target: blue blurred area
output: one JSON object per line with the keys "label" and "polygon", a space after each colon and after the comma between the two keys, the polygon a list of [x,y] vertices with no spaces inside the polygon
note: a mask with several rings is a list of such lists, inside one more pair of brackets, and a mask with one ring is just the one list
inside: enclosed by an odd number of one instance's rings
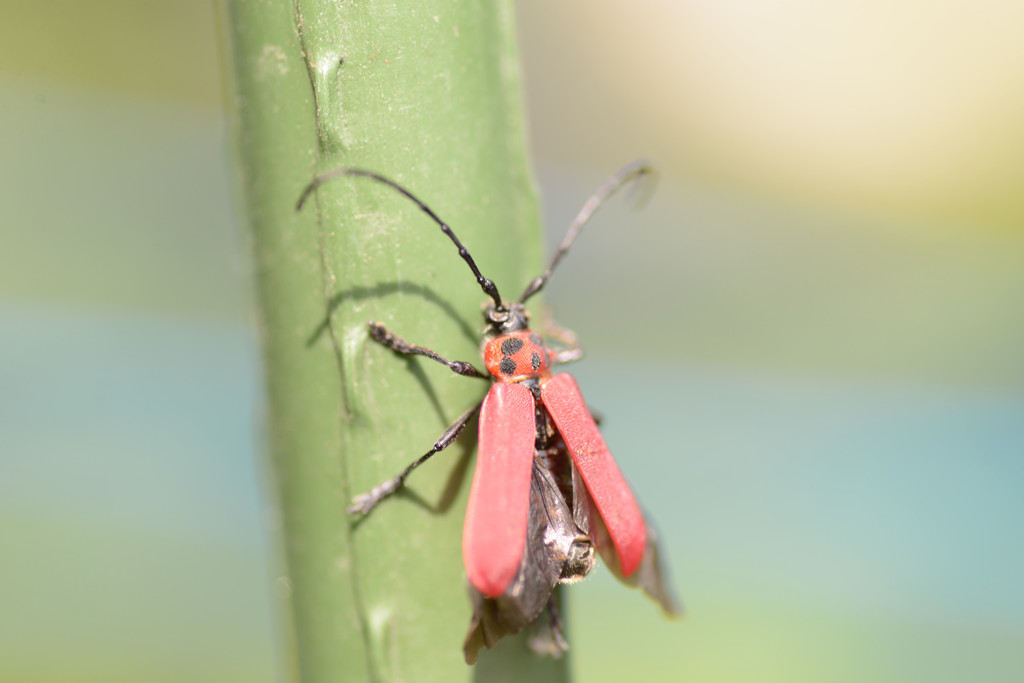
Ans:
{"label": "blue blurred area", "polygon": [[659,624],[654,606],[628,594],[605,573],[573,591],[573,628],[581,644],[576,666],[583,680],[617,680],[641,660],[648,680],[1013,681],[1024,666],[1024,593],[1018,584],[1024,572],[1024,547],[1019,541],[1024,509],[1019,483],[1024,480],[1024,397],[1018,393],[946,389],[888,382],[809,379],[771,373],[616,362],[593,353],[575,372],[589,401],[609,416],[602,430],[660,529],[689,614],[683,624]]}
{"label": "blue blurred area", "polygon": [[1024,546],[1014,542],[1024,508],[1018,485],[1024,478],[1024,397],[971,391],[942,391],[881,383],[811,380],[761,373],[611,364],[607,358],[591,358],[574,373],[609,417],[604,430],[646,500],[660,501],[665,510],[653,510],[675,552],[685,554],[674,563],[680,575],[753,600],[789,602],[804,608],[882,615],[899,619],[934,619],[1024,629],[1024,593],[1015,586],[1024,571]]}
{"label": "blue blurred area", "polygon": [[258,421],[259,371],[252,335],[236,323],[8,305],[0,306],[0,431],[3,435],[3,456],[0,460],[0,537],[5,539],[0,575],[1,680],[272,680],[275,664],[270,592],[273,559],[267,539],[266,489]]}
{"label": "blue blurred area", "polygon": [[[114,526],[132,533],[154,533],[162,537],[188,538],[200,527],[212,541],[263,547],[263,536],[251,523],[260,514],[254,473],[261,436],[254,421],[259,400],[258,359],[250,333],[244,327],[211,319],[207,321],[162,317],[5,306],[0,326],[4,355],[10,362],[3,375],[5,402],[3,431],[11,452],[3,462],[7,476],[0,483],[0,494],[9,510],[27,515],[62,519],[73,510],[78,523]],[[139,517],[125,516],[126,509],[139,511]]]}

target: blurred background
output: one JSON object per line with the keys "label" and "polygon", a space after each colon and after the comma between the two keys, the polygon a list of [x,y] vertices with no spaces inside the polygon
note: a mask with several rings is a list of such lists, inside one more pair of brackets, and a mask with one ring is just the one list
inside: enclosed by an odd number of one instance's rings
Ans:
{"label": "blurred background", "polygon": [[[661,621],[654,607],[601,572],[571,591],[571,639],[577,677],[589,681],[1018,681],[1024,668],[1024,168],[1024,5],[1001,2],[836,1],[592,3],[518,3],[532,149],[552,247],[587,194],[611,171],[641,155],[662,173],[656,191],[642,209],[614,201],[595,220],[551,283],[548,300],[583,341],[589,356],[573,370],[591,403],[606,416],[605,435],[659,529],[689,615],[679,624]],[[267,520],[261,434],[261,382],[242,230],[232,202],[214,11],[205,1],[4,1],[0,12],[0,681],[272,681],[284,672],[275,617],[278,568]]]}

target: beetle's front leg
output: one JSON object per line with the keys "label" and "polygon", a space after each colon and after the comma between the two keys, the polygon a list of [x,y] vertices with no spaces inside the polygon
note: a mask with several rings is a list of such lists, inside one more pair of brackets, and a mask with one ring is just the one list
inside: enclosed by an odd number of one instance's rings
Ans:
{"label": "beetle's front leg", "polygon": [[445,358],[430,349],[410,343],[394,334],[384,326],[373,321],[369,321],[369,330],[372,338],[376,341],[398,353],[406,355],[423,355],[448,367],[457,374],[465,376],[489,379],[489,375],[483,373],[470,363],[463,361],[452,361]]}

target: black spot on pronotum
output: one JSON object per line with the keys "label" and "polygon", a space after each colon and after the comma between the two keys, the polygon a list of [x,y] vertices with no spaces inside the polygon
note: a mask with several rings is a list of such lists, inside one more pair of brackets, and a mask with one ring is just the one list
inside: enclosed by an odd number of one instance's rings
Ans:
{"label": "black spot on pronotum", "polygon": [[538,353],[533,353],[531,357],[531,362],[533,370],[537,370],[541,366],[542,360]]}
{"label": "black spot on pronotum", "polygon": [[524,342],[518,338],[512,337],[503,341],[501,345],[501,350],[504,355],[508,356],[513,355],[523,348]]}
{"label": "black spot on pronotum", "polygon": [[500,361],[499,367],[502,373],[506,375],[513,375],[516,370],[516,364],[511,358],[505,357]]}

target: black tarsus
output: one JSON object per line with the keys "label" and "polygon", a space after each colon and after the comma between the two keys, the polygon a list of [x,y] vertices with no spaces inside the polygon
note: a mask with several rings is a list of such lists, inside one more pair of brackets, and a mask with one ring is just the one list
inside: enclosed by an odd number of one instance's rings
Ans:
{"label": "black tarsus", "polygon": [[602,204],[622,187],[641,176],[654,173],[653,168],[644,161],[635,161],[625,166],[610,177],[588,198],[567,231],[566,235],[543,274],[531,281],[520,298],[518,303],[524,303],[543,288],[553,271],[570,247],[583,227]]}
{"label": "black tarsus", "polygon": [[409,191],[397,183],[377,173],[357,168],[341,168],[325,172],[315,177],[303,191],[296,205],[296,211],[300,210],[307,199],[319,186],[331,180],[345,175],[366,177],[391,187],[413,202],[437,224],[456,246],[460,257],[467,263],[484,293],[494,301],[496,310],[500,312],[506,310],[495,284],[483,276],[470,254],[447,224],[423,202]]}

